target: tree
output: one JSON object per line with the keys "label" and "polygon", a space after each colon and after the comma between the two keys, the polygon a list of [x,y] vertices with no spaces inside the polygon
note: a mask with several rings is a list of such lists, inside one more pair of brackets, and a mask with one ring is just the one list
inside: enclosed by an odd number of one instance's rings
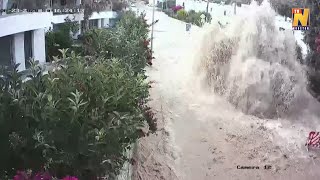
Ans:
{"label": "tree", "polygon": [[[291,17],[292,15],[292,8],[298,8],[305,7],[305,1],[295,1],[281,0],[270,0],[270,3],[272,7],[276,10],[276,12],[283,16],[287,17]],[[262,0],[257,0],[260,5],[262,2]]]}
{"label": "tree", "polygon": [[320,65],[319,62],[316,61],[320,56],[319,52],[317,52],[317,45],[316,40],[319,35],[320,31],[319,30],[320,26],[318,22],[319,22],[319,17],[320,11],[318,3],[316,0],[308,0],[308,6],[310,9],[310,14],[313,14],[309,17],[310,19],[310,24],[313,24],[311,25],[309,30],[305,32],[304,42],[308,45],[309,49],[309,53],[306,60],[309,66],[313,67],[318,70],[320,69]]}
{"label": "tree", "polygon": [[307,7],[309,7],[311,16],[309,16],[311,25],[309,30],[305,31],[304,42],[307,44],[309,51],[305,61],[307,66],[309,67],[308,76],[310,83],[310,88],[312,92],[313,95],[317,96],[320,94],[320,90],[319,86],[320,82],[320,61],[318,60],[320,57],[320,31],[319,18],[320,12],[319,3],[315,0],[308,0],[307,3]]}

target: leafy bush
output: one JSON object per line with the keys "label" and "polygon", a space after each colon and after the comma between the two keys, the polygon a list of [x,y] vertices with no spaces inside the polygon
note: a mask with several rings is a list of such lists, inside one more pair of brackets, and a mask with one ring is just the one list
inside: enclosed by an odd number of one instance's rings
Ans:
{"label": "leafy bush", "polygon": [[201,21],[201,15],[204,14],[206,16],[207,22],[211,22],[211,20],[212,18],[210,13],[207,13],[203,11],[204,12],[195,12],[194,10],[190,10],[187,14],[188,14],[186,20],[184,20],[188,23],[190,23],[201,27],[204,24]]}
{"label": "leafy bush", "polygon": [[130,67],[126,67],[116,59],[108,60],[102,59],[95,59],[94,63],[88,62],[85,58],[77,56],[73,53],[71,57],[66,57],[64,52],[63,58],[58,60],[64,62],[60,69],[46,75],[36,66],[32,67],[33,73],[30,80],[24,83],[20,78],[20,74],[15,67],[11,72],[4,72],[0,84],[1,90],[0,94],[1,152],[2,156],[1,167],[1,173],[8,172],[12,174],[16,170],[29,168],[38,171],[44,166],[54,172],[57,177],[68,174],[76,175],[84,179],[91,174],[91,176],[116,175],[123,164],[127,159],[123,153],[140,135],[138,129],[143,127],[147,120],[144,114],[144,106],[140,106],[146,103],[148,95],[148,85],[144,81],[144,77],[140,74],[136,75]]}
{"label": "leafy bush", "polygon": [[62,30],[61,30],[54,32],[55,31],[50,31],[46,33],[46,42],[47,60],[49,62],[53,61],[53,56],[57,56],[59,53],[59,49],[69,48],[72,46],[73,42],[71,37],[70,34],[69,36],[70,32]]}
{"label": "leafy bush", "polygon": [[185,21],[188,15],[186,11],[182,9],[180,10],[178,10],[177,13],[177,19],[184,21]]}
{"label": "leafy bush", "polygon": [[193,24],[198,25],[201,23],[201,18],[199,14],[193,10],[190,10],[188,13],[188,15],[186,19],[186,22],[189,23]]}
{"label": "leafy bush", "polygon": [[73,44],[73,40],[71,36],[71,33],[74,33],[78,31],[79,29],[79,24],[78,26],[77,22],[74,22],[67,18],[68,19],[65,19],[66,22],[59,25],[59,29],[56,31],[48,31],[46,34],[46,45],[47,57],[47,61],[51,62],[54,59],[51,57],[56,56],[58,56],[60,54],[59,49],[62,49],[71,48]]}
{"label": "leafy bush", "polygon": [[115,29],[111,30],[105,29],[97,29],[88,31],[82,38],[84,53],[92,56],[108,58],[114,57],[118,58],[133,68],[137,72],[143,72],[146,65],[152,59],[151,55],[151,50],[145,44],[148,40],[148,26],[144,20],[145,14],[137,18],[134,12],[130,11],[126,12],[118,23]]}

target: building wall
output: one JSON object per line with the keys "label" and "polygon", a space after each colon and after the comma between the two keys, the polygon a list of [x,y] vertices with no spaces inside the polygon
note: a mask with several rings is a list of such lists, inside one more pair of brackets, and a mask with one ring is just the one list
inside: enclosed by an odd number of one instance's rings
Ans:
{"label": "building wall", "polygon": [[48,27],[51,25],[52,14],[46,12],[42,13],[43,12],[39,12],[37,13],[22,13],[16,14],[4,15],[0,16],[0,26],[1,28],[0,33],[0,37],[1,37],[18,33],[26,31]]}
{"label": "building wall", "polygon": [[44,63],[46,62],[45,39],[45,30],[43,29],[39,29],[32,31],[32,44],[33,54],[34,60],[41,62],[39,63]]}
{"label": "building wall", "polygon": [[12,46],[13,52],[13,60],[16,64],[20,64],[18,68],[18,70],[20,70],[21,71],[26,69],[25,64],[25,59],[24,42],[24,32],[20,33],[14,34],[13,39],[13,48]]}

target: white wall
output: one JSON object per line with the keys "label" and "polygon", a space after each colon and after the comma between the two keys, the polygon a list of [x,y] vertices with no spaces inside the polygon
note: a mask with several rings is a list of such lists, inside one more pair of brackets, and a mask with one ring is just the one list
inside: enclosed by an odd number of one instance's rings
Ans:
{"label": "white wall", "polygon": [[99,12],[101,13],[94,12],[90,18],[88,19],[92,20],[90,19],[95,19],[110,18],[115,18],[117,17],[117,13],[113,11],[107,11],[103,12]]}
{"label": "white wall", "polygon": [[98,21],[97,23],[97,27],[100,28],[102,27],[102,19],[98,19],[97,21]]}
{"label": "white wall", "polygon": [[24,13],[13,15],[6,15],[0,16],[0,26],[1,28],[0,33],[0,37],[1,37],[22,32],[31,30],[38,29],[50,26],[51,22],[50,23],[51,18],[51,14],[46,12],[42,13]]}
{"label": "white wall", "polygon": [[55,24],[64,23],[66,18],[69,18],[70,20],[77,21],[83,20],[83,16],[79,14],[63,14],[61,15],[55,15],[51,17],[50,21]]}
{"label": "white wall", "polygon": [[24,70],[25,70],[25,59],[24,42],[24,32],[16,34],[15,34],[13,38],[13,59],[16,64],[20,63],[20,66],[18,68],[19,71]]}
{"label": "white wall", "polygon": [[7,6],[8,0],[3,0],[2,6],[1,9],[7,9]]}
{"label": "white wall", "polygon": [[46,62],[45,39],[45,30],[43,29],[36,29],[38,30],[34,30],[32,34],[32,43],[33,55],[35,60],[39,61],[39,63],[44,63]]}
{"label": "white wall", "polygon": [[[0,16],[0,26],[1,28],[0,33],[0,37],[1,37],[18,33],[32,30],[45,28],[52,27],[52,23],[63,23],[65,22],[65,18],[68,17],[72,20],[77,21],[83,20],[83,14],[79,14],[71,15],[73,14],[65,15],[53,15],[52,12],[38,12],[36,13],[20,13],[16,14],[4,15]],[[95,11],[89,19],[115,18],[117,16],[117,12],[107,11],[103,12],[97,13]]]}
{"label": "white wall", "polygon": [[110,19],[109,18],[105,18],[103,21],[102,27],[109,27],[109,23]]}

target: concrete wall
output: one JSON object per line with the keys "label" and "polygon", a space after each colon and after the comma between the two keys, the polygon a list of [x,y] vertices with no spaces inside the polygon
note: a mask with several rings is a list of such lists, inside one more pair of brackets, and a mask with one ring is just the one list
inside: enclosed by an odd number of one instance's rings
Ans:
{"label": "concrete wall", "polygon": [[[73,14],[65,15],[55,15],[54,16],[52,12],[40,12],[36,13],[21,13],[5,15],[1,15],[0,18],[0,27],[4,27],[6,28],[1,28],[0,33],[0,37],[1,37],[18,33],[32,30],[45,28],[50,27],[52,27],[52,23],[56,24],[59,23],[64,23],[66,18],[68,17],[70,19],[74,21],[78,21],[83,20],[83,14],[77,14],[71,15]],[[109,11],[107,12],[93,13],[91,17],[88,19],[92,20],[94,19],[111,18],[116,18],[117,16],[116,12]]]}
{"label": "concrete wall", "polygon": [[[51,22],[54,23],[64,23],[66,18],[69,18],[70,20],[77,21],[84,20],[84,18],[83,14],[65,14],[61,15],[55,15],[50,18],[52,19]],[[117,13],[112,11],[108,11],[104,12],[99,12],[101,13],[94,12],[89,19],[92,20],[96,19],[109,18],[115,18],[117,17]]]}
{"label": "concrete wall", "polygon": [[45,63],[46,61],[45,41],[45,30],[43,29],[36,29],[38,30],[34,30],[32,36],[32,42],[33,56],[35,60],[39,61],[39,63]]}
{"label": "concrete wall", "polygon": [[109,27],[109,25],[110,21],[109,23],[110,19],[108,18],[104,18],[106,19],[103,19],[102,27],[105,28]]}
{"label": "concrete wall", "polygon": [[14,35],[13,40],[13,60],[16,64],[20,63],[20,66],[18,68],[19,71],[25,70],[25,59],[24,42],[24,32],[20,33],[18,33]]}
{"label": "concrete wall", "polygon": [[0,26],[1,28],[0,33],[0,37],[1,37],[14,34],[32,30],[37,29],[48,27],[51,25],[52,13],[47,12],[39,13],[20,13],[16,14],[4,15],[0,16]]}

